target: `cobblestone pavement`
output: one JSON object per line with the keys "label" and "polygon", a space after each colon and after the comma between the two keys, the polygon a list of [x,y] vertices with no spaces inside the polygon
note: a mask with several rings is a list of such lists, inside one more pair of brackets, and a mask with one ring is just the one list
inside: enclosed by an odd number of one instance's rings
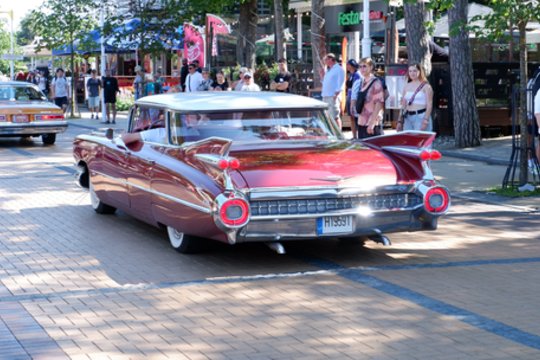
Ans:
{"label": "cobblestone pavement", "polygon": [[203,255],[181,255],[170,249],[165,233],[121,213],[110,216],[94,214],[87,193],[74,184],[71,150],[71,137],[86,129],[72,126],[52,147],[44,147],[39,140],[28,142],[0,138],[0,359],[394,359],[540,359],[540,324],[538,275],[540,270],[540,241],[539,213],[513,207],[457,199],[450,214],[441,220],[439,231],[392,235],[393,246],[385,247],[371,243],[344,243],[333,241],[297,242],[286,246],[288,255],[277,255],[261,244],[246,244],[233,247],[218,244]]}

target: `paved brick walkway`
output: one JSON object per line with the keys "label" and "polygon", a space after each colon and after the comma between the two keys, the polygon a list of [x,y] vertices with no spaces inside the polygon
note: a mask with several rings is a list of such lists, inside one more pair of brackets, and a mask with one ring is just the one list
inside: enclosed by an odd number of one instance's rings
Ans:
{"label": "paved brick walkway", "polygon": [[233,247],[217,246],[205,254],[186,256],[170,250],[165,233],[121,213],[109,217],[92,212],[86,192],[74,186],[70,138],[82,128],[72,129],[52,148],[0,138],[0,359],[379,359],[540,359],[540,326],[538,274],[540,269],[540,238],[539,215],[512,208],[457,200],[451,214],[444,219],[438,232],[392,235],[393,246],[386,248],[370,243],[365,246],[332,242],[301,242],[287,245],[288,254],[280,257],[259,243]]}

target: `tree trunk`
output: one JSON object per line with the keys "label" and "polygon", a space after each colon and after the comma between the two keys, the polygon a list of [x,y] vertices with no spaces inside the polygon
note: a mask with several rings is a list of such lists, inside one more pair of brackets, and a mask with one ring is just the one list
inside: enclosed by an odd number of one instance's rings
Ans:
{"label": "tree trunk", "polygon": [[239,25],[239,40],[237,43],[237,58],[241,63],[240,65],[254,69],[256,64],[255,57],[255,50],[256,32],[258,20],[257,7],[257,0],[248,0],[240,4]]}
{"label": "tree trunk", "polygon": [[430,19],[428,17],[429,13],[423,0],[420,0],[415,3],[404,2],[404,7],[406,26],[406,32],[408,59],[408,63],[411,64],[420,63],[424,68],[428,77],[431,72],[431,53],[429,48],[430,38],[424,23]]}
{"label": "tree trunk", "polygon": [[312,47],[313,69],[313,84],[314,88],[320,87],[322,86],[320,73],[325,69],[322,60],[326,53],[326,42],[324,21],[323,16],[324,4],[324,0],[312,0],[311,5],[311,10],[312,14],[311,19],[311,41]]}
{"label": "tree trunk", "polygon": [[274,0],[274,20],[275,30],[274,34],[275,38],[275,60],[277,61],[281,58],[286,58],[286,53],[284,27],[283,4],[282,0]]}
{"label": "tree trunk", "polygon": [[[478,112],[476,107],[474,81],[471,50],[469,40],[469,34],[466,28],[467,22],[467,18],[468,0],[455,0],[453,6],[449,9],[448,14],[449,27],[451,33],[449,47],[452,96],[455,142],[456,147],[460,148],[477,146],[481,145],[481,135]],[[459,25],[459,31],[453,31]]]}
{"label": "tree trunk", "polygon": [[527,115],[526,111],[527,105],[527,73],[528,75],[527,66],[528,56],[526,42],[526,29],[527,21],[522,21],[518,22],[519,36],[520,72],[519,97],[519,110],[518,115],[520,127],[520,145],[521,149],[520,158],[520,170],[519,181],[521,186],[528,182],[528,155],[527,150],[529,141],[528,137],[527,120]]}

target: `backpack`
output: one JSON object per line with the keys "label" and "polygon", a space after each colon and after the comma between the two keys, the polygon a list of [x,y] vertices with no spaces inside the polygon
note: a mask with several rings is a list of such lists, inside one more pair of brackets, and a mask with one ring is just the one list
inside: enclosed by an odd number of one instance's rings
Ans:
{"label": "backpack", "polygon": [[388,88],[385,81],[384,77],[381,77],[377,76],[375,77],[381,81],[384,93],[384,98],[385,102],[390,96],[390,92],[389,94]]}
{"label": "backpack", "polygon": [[362,91],[362,85],[360,85],[359,91],[357,96],[356,105],[356,110],[357,114],[361,114],[361,113],[363,109],[366,98],[370,88],[378,79],[380,82],[380,78],[376,77],[370,82],[370,83],[366,89]]}

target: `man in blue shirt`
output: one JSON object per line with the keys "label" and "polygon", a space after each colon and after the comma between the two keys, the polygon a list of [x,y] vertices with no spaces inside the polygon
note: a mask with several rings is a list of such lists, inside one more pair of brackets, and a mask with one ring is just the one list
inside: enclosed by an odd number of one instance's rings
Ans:
{"label": "man in blue shirt", "polygon": [[345,75],[342,67],[337,62],[336,56],[332,53],[328,53],[324,58],[324,62],[327,68],[326,72],[323,76],[322,90],[321,94],[324,102],[326,102],[329,106],[329,113],[332,119],[336,121],[337,125],[341,130],[342,124],[340,116],[341,93],[343,89],[345,79]]}

